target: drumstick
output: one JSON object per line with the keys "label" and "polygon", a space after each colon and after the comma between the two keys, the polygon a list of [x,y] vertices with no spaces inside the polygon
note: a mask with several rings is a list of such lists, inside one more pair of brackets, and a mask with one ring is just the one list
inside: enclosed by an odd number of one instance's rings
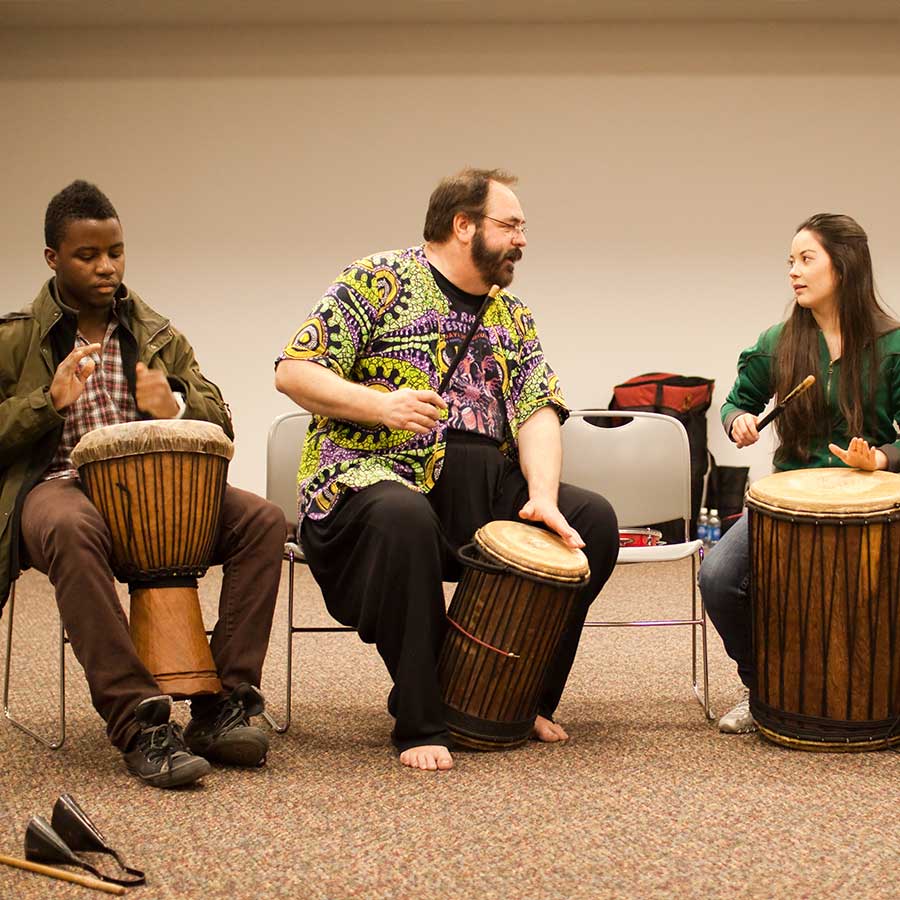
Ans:
{"label": "drumstick", "polygon": [[779,403],[766,415],[759,420],[756,425],[757,432],[761,431],[767,425],[781,414],[790,401],[810,388],[815,382],[815,376],[809,375],[801,382],[793,388],[783,400]]}
{"label": "drumstick", "polygon": [[443,394],[449,385],[450,381],[458,366],[464,357],[470,343],[479,325],[489,303],[496,297],[500,290],[499,285],[493,285],[484,300],[477,313],[475,322],[466,336],[453,360],[441,381],[437,391],[438,394]]}
{"label": "drumstick", "polygon": [[74,883],[93,889],[123,896],[126,892],[124,886],[109,884],[92,877],[71,873],[54,867],[40,864],[0,854],[0,863],[50,877]]}

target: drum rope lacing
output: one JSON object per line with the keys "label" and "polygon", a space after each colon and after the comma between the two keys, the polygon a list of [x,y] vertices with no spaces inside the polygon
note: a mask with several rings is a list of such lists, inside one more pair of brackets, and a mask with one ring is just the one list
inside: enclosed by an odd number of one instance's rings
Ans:
{"label": "drum rope lacing", "polygon": [[474,642],[504,657],[508,658],[519,659],[520,655],[514,652],[500,649],[480,639],[468,631],[447,615],[447,621],[460,632]]}
{"label": "drum rope lacing", "polygon": [[[839,561],[843,563],[845,595],[851,591],[848,574],[851,570],[850,548],[844,533],[838,540],[838,548],[831,558],[831,572],[826,572],[826,555],[823,549],[823,537],[817,532],[812,539],[811,556],[819,563],[808,570],[805,585],[801,580],[800,568],[793,565],[795,549],[799,552],[799,535],[792,530],[788,538],[783,576],[780,560],[770,560],[765,572],[766,580],[781,584],[795,571],[798,596],[813,597],[813,577],[818,574],[819,584],[836,583]],[[874,516],[865,516],[854,522],[846,522],[844,518],[798,517],[789,512],[766,510],[767,517],[794,525],[812,524],[816,526],[855,524],[862,528],[862,539],[866,546],[865,582],[867,586],[866,595],[875,594],[872,586],[877,579],[872,570],[873,549],[870,526],[895,522],[898,518],[890,512]],[[782,726],[800,730],[804,721],[817,725],[816,733],[789,733],[792,738],[822,742],[827,739],[821,732],[821,725],[849,725],[853,722],[836,723],[831,717],[803,715],[794,712]],[[890,716],[879,725],[888,727],[886,733],[866,736],[865,740],[878,741],[884,749],[900,752],[900,747],[895,738],[900,732],[900,716]],[[834,596],[821,597],[823,620],[826,624],[822,637],[821,655],[826,656],[831,640]],[[785,657],[786,637],[782,615],[776,613],[776,619],[781,623],[778,629],[778,646],[780,658]],[[893,559],[893,543],[885,539],[883,548],[887,558],[886,570],[890,572],[896,571]],[[782,715],[782,710],[757,700],[756,707],[768,717]],[[765,526],[764,519],[760,516],[755,532],[751,532],[751,546],[764,543],[759,539]],[[828,734],[828,739],[834,743],[845,743],[853,741],[856,735],[845,733]],[[823,704],[827,705],[829,684],[825,670],[822,683]],[[781,668],[777,691],[785,692],[784,669]],[[900,604],[891,603],[888,612],[892,619],[900,610]],[[848,684],[846,701],[848,717],[852,685]],[[806,632],[804,623],[808,616],[808,608],[805,615],[801,609],[801,631]],[[802,706],[805,685],[802,681],[799,686]],[[758,547],[750,553],[755,559],[760,551]],[[857,625],[854,619],[849,625],[854,632]],[[799,667],[805,669],[802,652]],[[763,671],[768,672],[768,664],[764,662]],[[764,631],[770,627],[764,624]],[[895,683],[892,676],[889,683]]]}

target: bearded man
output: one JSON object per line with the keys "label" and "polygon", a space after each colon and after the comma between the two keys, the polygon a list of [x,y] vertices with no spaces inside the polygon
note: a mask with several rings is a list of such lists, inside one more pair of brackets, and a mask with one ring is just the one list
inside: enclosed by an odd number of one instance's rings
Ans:
{"label": "bearded man", "polygon": [[470,168],[441,181],[430,197],[422,246],[370,255],[349,265],[331,286],[276,360],[276,388],[314,414],[303,451],[299,474],[298,535],[332,617],[355,628],[363,641],[375,644],[393,680],[387,708],[395,720],[392,738],[404,765],[425,770],[450,769],[453,764],[436,666],[447,622],[442,582],[460,578],[456,551],[487,521],[525,519],[557,533],[569,547],[584,548],[591,569],[544,685],[533,737],[546,742],[566,741],[568,734],[553,718],[574,659],[586,612],[613,570],[618,552],[617,519],[606,499],[561,482],[561,424],[568,414],[555,374],[545,360],[530,310],[508,290],[527,242],[525,218],[508,172]]}

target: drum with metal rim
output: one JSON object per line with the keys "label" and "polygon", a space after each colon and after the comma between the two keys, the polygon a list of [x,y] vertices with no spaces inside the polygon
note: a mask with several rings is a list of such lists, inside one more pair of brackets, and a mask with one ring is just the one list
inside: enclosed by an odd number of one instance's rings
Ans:
{"label": "drum with metal rim", "polygon": [[576,594],[589,578],[589,565],[583,552],[568,548],[558,536],[540,528],[513,521],[491,521],[476,532],[473,543],[459,550],[466,568],[448,609],[449,625],[438,664],[448,727],[458,747],[487,750],[506,749],[526,743],[532,732],[544,679],[570,615]]}
{"label": "drum with metal rim", "polygon": [[879,749],[900,742],[900,475],[843,468],[819,468],[777,473],[755,482],[748,493],[752,607],[756,684],[751,691],[750,708],[762,734],[770,740],[797,749],[838,751]]}

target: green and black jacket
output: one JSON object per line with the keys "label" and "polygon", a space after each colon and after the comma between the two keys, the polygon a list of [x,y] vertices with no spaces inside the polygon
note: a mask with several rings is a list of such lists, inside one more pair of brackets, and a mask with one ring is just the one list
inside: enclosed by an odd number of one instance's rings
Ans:
{"label": "green and black jacket", "polygon": [[[813,373],[824,392],[828,421],[810,452],[809,460],[788,459],[776,463],[776,469],[784,470],[818,467],[843,466],[843,462],[829,452],[827,444],[832,443],[845,448],[853,436],[862,437],[886,453],[889,471],[900,472],[900,442],[894,423],[900,416],[900,323],[889,319],[878,341],[879,367],[873,414],[867,414],[862,435],[851,435],[838,403],[841,372],[841,358],[832,361],[824,336],[819,332],[819,371]],[[754,345],[742,352],[739,358],[737,378],[721,410],[721,417],[727,434],[731,437],[731,427],[736,417],[744,413],[760,414],[775,392],[775,379],[773,369],[775,351],[784,323],[779,323],[765,330]]]}

